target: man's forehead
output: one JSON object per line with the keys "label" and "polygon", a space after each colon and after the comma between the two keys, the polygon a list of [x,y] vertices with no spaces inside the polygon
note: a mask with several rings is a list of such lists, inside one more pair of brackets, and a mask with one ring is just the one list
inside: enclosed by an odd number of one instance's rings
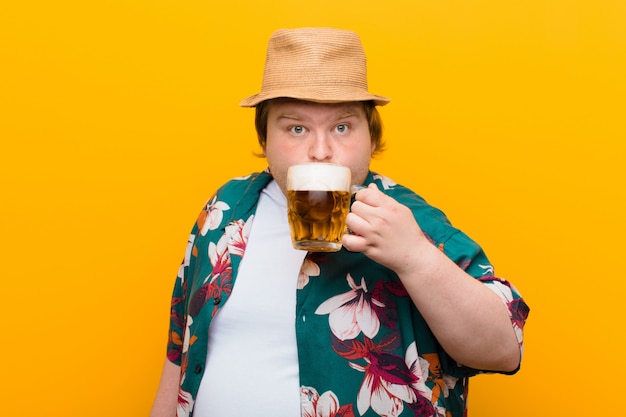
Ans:
{"label": "man's forehead", "polygon": [[364,106],[362,102],[319,103],[307,101],[288,99],[273,100],[270,104],[270,110],[278,117],[303,117],[312,111],[324,111],[333,114],[337,117],[347,117],[364,113]]}

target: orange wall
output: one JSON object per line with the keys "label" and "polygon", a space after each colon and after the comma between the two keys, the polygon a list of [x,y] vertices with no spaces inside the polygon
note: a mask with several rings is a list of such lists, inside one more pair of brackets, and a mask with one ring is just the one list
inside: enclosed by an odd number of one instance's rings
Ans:
{"label": "orange wall", "polygon": [[389,148],[374,167],[419,192],[483,245],[501,275],[512,279],[532,307],[526,335],[526,358],[518,376],[478,376],[470,390],[471,415],[481,417],[617,415],[618,379],[626,372],[623,297],[626,288],[623,264],[626,230],[624,189],[626,142],[626,2],[569,0],[510,2],[487,0],[447,1],[272,1],[270,10],[259,1],[44,1],[4,2],[0,9],[0,214],[3,317],[0,403],[3,415],[44,416],[146,416],[156,388],[165,347],[169,296],[191,225],[205,200],[227,178],[264,168],[264,161],[250,155],[256,150],[251,110],[238,108],[238,101],[259,89],[267,38],[275,28],[313,25],[349,28],[360,32],[369,58],[371,90],[394,100],[382,110]]}

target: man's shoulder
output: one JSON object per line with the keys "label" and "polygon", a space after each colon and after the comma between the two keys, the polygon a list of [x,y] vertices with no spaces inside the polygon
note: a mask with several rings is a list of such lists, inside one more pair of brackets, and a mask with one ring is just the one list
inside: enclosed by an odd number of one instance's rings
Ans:
{"label": "man's shoulder", "polygon": [[426,199],[411,189],[394,181],[383,175],[376,173],[372,173],[371,180],[375,182],[380,190],[402,204],[408,207],[412,212],[421,228],[428,234],[444,239],[457,231],[452,225],[443,211],[427,202]]}
{"label": "man's shoulder", "polygon": [[401,184],[397,183],[390,178],[372,171],[370,179],[372,183],[373,181],[381,191],[386,194],[412,209],[441,211],[428,203],[423,197],[411,189]]}
{"label": "man's shoulder", "polygon": [[215,193],[208,199],[205,210],[218,209],[223,210],[224,220],[228,222],[248,217],[253,212],[262,191],[272,179],[272,177],[267,170],[260,172],[256,172],[248,175],[232,178],[219,187]]}
{"label": "man's shoulder", "polygon": [[220,198],[238,197],[245,193],[248,193],[253,191],[260,192],[272,178],[270,174],[266,171],[252,173],[244,176],[232,178],[226,182],[218,189],[217,194]]}

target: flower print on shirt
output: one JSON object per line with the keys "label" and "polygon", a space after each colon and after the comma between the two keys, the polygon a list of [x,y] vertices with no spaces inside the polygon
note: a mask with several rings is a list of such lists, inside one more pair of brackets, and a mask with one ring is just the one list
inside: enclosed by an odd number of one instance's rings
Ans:
{"label": "flower print on shirt", "polygon": [[374,305],[381,308],[385,307],[384,303],[376,299],[368,291],[364,278],[361,279],[361,285],[357,286],[351,275],[347,273],[347,281],[351,290],[345,293],[332,297],[321,304],[314,313],[320,315],[329,314],[329,323],[333,334],[341,340],[355,339],[361,332],[369,338],[375,337],[378,332],[380,325],[380,321],[373,306]]}
{"label": "flower print on shirt", "polygon": [[254,216],[252,214],[247,221],[239,220],[230,223],[225,229],[225,234],[221,236],[217,243],[209,242],[208,249],[208,257],[212,267],[211,273],[205,278],[203,284],[192,296],[189,306],[189,314],[196,317],[209,299],[213,299],[214,307],[212,313],[212,317],[217,313],[219,306],[224,296],[229,296],[232,290],[232,264],[231,255],[238,256],[243,256],[248,242],[249,234]]}
{"label": "flower print on shirt", "polygon": [[309,282],[309,278],[312,276],[319,276],[320,272],[320,266],[314,262],[307,257],[304,261],[301,268],[299,273],[297,285],[297,289],[300,290],[304,288]]}
{"label": "flower print on shirt", "polygon": [[182,330],[185,326],[183,317],[178,307],[183,301],[183,297],[172,297],[170,315],[170,322],[172,325],[168,337],[168,343],[167,358],[173,362],[177,361],[181,356],[183,343]]}
{"label": "flower print on shirt", "polygon": [[189,347],[192,343],[192,341],[190,329],[193,323],[193,318],[192,316],[188,316],[186,321],[186,325],[184,333],[184,338],[182,346],[182,352],[183,354],[187,352],[189,348]]}
{"label": "flower print on shirt", "polygon": [[242,219],[230,223],[225,229],[225,234],[221,239],[226,239],[228,251],[233,255],[243,257],[253,223],[254,215],[251,215],[245,223]]}
{"label": "flower print on shirt", "polygon": [[357,397],[357,409],[362,416],[370,407],[380,416],[398,416],[403,412],[405,403],[420,416],[429,417],[438,415],[431,400],[432,392],[425,383],[428,375],[428,362],[424,359],[419,357],[415,342],[407,348],[404,359],[394,354],[385,352],[385,346],[377,346],[367,340],[364,346],[368,349],[363,358],[367,364],[364,366],[350,361],[351,368],[366,373]]}
{"label": "flower print on shirt", "polygon": [[218,240],[217,244],[210,242],[208,246],[208,251],[209,259],[213,268],[211,274],[205,278],[205,283],[208,281],[213,282],[226,272],[230,272],[232,269],[231,255],[239,256],[243,256],[248,240],[253,218],[251,215],[247,222],[240,220],[232,222],[225,228],[225,234]]}
{"label": "flower print on shirt", "polygon": [[208,251],[209,259],[213,267],[211,274],[205,278],[205,283],[208,281],[213,282],[223,274],[231,270],[231,265],[230,254],[228,250],[228,240],[226,235],[216,243],[210,242],[208,246]]}
{"label": "flower print on shirt", "polygon": [[193,397],[190,393],[179,388],[178,395],[178,400],[176,416],[179,417],[188,417],[190,414],[193,408],[194,401]]}
{"label": "flower print on shirt", "polygon": [[488,276],[480,278],[488,288],[494,292],[507,307],[512,324],[521,350],[523,351],[523,333],[524,325],[529,314],[529,307],[518,295],[519,293],[513,285],[507,281],[493,276]]}
{"label": "flower print on shirt", "polygon": [[[418,415],[428,417],[437,415],[437,411],[432,402],[433,393],[426,383],[429,377],[429,362],[418,355],[416,343],[412,342],[404,352],[404,358],[396,353],[402,344],[393,319],[397,311],[390,295],[407,296],[406,290],[400,283],[378,281],[372,290],[368,289],[365,279],[361,279],[361,284],[357,286],[352,276],[348,274],[346,279],[351,291],[329,298],[318,307],[315,314],[329,314],[329,320],[333,350],[348,361],[350,367],[365,374],[356,401],[359,414],[363,415],[370,409],[382,416],[399,416],[407,406]],[[379,337],[378,333],[381,326],[388,327],[392,332]]]}
{"label": "flower print on shirt", "polygon": [[373,177],[375,180],[379,180],[380,181],[382,185],[384,190],[387,190],[392,188],[396,186],[398,184],[397,183],[385,176],[378,174],[374,174]]}
{"label": "flower print on shirt", "polygon": [[493,266],[489,264],[485,265],[478,264],[478,267],[482,269],[483,271],[482,275],[484,276],[485,275],[493,276],[494,274],[494,268]]}
{"label": "flower print on shirt", "polygon": [[[435,353],[425,353],[420,358],[420,362],[422,365],[422,371],[423,375],[428,375],[427,381],[433,384],[431,393],[430,400],[435,405],[438,412],[437,416],[445,416],[446,412],[445,407],[438,405],[441,397],[448,399],[450,391],[454,389],[459,380],[460,379],[444,373],[441,367],[439,356]],[[408,407],[412,409],[416,409],[415,405],[409,404]],[[427,368],[423,366],[427,363]]]}
{"label": "flower print on shirt", "polygon": [[216,201],[218,196],[214,196],[210,202],[206,205],[204,210],[202,210],[197,221],[198,229],[203,237],[210,230],[214,230],[218,228],[222,221],[223,217],[223,211],[231,209],[229,205],[221,201]]}
{"label": "flower print on shirt", "polygon": [[306,386],[301,386],[301,401],[302,417],[354,417],[354,413],[351,404],[341,406],[337,397],[332,391],[326,391],[320,396],[315,388]]}
{"label": "flower print on shirt", "polygon": [[181,280],[181,284],[184,284],[185,278],[185,270],[190,264],[191,255],[192,255],[193,246],[196,236],[195,234],[190,234],[187,244],[186,248],[185,255],[181,264],[177,275]]}

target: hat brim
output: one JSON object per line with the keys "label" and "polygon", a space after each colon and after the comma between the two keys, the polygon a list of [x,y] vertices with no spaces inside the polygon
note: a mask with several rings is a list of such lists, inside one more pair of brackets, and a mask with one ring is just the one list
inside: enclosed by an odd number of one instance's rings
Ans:
{"label": "hat brim", "polygon": [[303,89],[295,92],[293,89],[280,90],[276,90],[269,92],[263,92],[250,96],[240,102],[240,106],[245,107],[254,107],[263,101],[279,98],[290,98],[319,103],[334,103],[364,101],[374,101],[376,105],[383,106],[390,102],[389,98],[368,93],[361,90],[349,91],[344,90],[338,91],[331,88],[325,91],[317,89],[313,90],[309,89]]}

